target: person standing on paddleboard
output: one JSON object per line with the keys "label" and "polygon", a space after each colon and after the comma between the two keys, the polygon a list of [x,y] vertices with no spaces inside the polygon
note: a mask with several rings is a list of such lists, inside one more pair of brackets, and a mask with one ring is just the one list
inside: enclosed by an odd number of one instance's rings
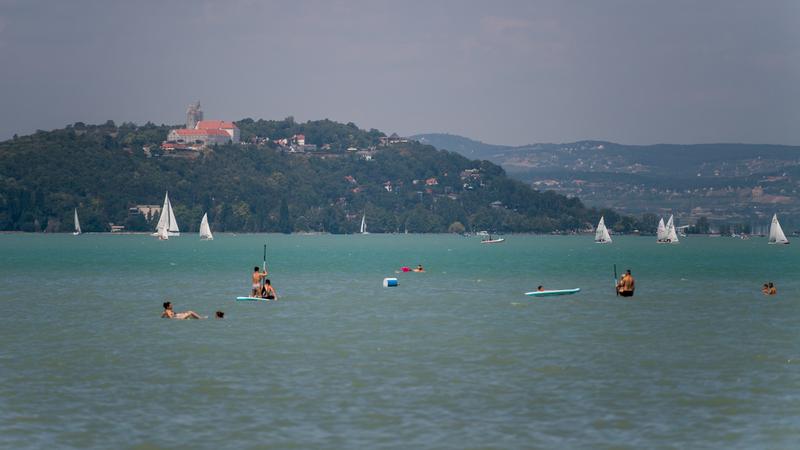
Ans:
{"label": "person standing on paddleboard", "polygon": [[265,268],[261,273],[259,266],[255,266],[254,271],[252,275],[252,288],[251,297],[258,297],[262,287],[262,279],[265,279],[268,273]]}
{"label": "person standing on paddleboard", "polygon": [[635,281],[631,274],[631,270],[628,269],[621,279],[618,287],[619,291],[619,295],[625,297],[631,297],[634,295],[635,285]]}

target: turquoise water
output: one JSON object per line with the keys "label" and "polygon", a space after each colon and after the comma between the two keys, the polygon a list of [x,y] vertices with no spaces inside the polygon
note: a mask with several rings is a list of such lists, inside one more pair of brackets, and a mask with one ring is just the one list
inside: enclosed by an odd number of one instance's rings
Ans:
{"label": "turquoise water", "polygon": [[[480,245],[476,239],[445,235],[290,236],[276,235],[220,235],[211,243],[189,235],[163,242],[142,235],[13,235],[0,235],[0,448],[456,448],[796,448],[800,438],[800,276],[800,250],[795,246],[769,246],[764,239],[741,240],[691,237],[676,246],[656,245],[651,238],[616,237],[613,246],[593,245],[591,237],[507,236],[506,244]],[[261,259],[265,241],[271,278],[282,298],[278,303],[235,303],[234,296],[248,294],[250,271]],[[158,319],[164,299],[172,299],[177,311],[191,309],[207,316],[224,309],[225,320],[173,321]],[[638,283],[633,301],[613,296],[613,263],[621,270],[631,268]],[[581,294],[536,300],[521,295],[541,284],[551,289],[581,287]],[[396,267],[425,264],[427,274],[394,274]],[[764,281],[775,281],[780,295],[766,298],[758,290]],[[398,276],[400,287],[387,289],[380,285],[385,276]]]}

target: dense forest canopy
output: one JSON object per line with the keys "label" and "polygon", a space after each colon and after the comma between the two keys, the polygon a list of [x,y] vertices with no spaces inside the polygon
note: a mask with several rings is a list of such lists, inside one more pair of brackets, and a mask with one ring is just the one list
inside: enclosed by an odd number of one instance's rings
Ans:
{"label": "dense forest canopy", "polygon": [[[84,231],[108,231],[111,223],[125,226],[127,231],[152,231],[158,217],[147,217],[129,209],[138,204],[161,204],[168,190],[181,230],[195,231],[205,211],[214,231],[281,232],[321,231],[335,233],[357,232],[362,214],[366,214],[369,232],[436,232],[480,230],[516,232],[544,232],[586,229],[605,213],[606,223],[622,232],[650,225],[609,211],[586,209],[578,199],[535,190],[506,176],[502,168],[490,162],[473,160],[412,141],[376,147],[383,133],[325,120],[298,124],[291,117],[281,121],[240,120],[243,143],[217,146],[187,157],[174,157],[157,149],[171,127],[149,123],[141,126],[128,123],[117,126],[111,121],[101,125],[76,124],[55,131],[41,131],[0,143],[0,230],[70,232],[73,207],[79,211]],[[328,145],[326,152],[292,153],[271,144],[249,144],[253,137],[285,138],[304,133],[309,144]],[[345,150],[352,147],[360,148],[360,152]]]}

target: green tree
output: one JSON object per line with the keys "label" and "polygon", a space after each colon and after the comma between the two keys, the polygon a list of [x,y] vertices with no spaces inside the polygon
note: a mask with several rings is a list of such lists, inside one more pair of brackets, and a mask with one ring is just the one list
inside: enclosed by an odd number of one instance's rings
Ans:
{"label": "green tree", "polygon": [[289,210],[288,205],[286,198],[282,198],[280,203],[279,220],[279,227],[281,232],[285,234],[289,234],[292,232],[293,228],[289,214]]}

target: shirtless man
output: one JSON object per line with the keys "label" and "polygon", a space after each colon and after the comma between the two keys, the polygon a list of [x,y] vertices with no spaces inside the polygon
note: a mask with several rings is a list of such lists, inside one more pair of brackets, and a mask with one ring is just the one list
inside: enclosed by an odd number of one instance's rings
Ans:
{"label": "shirtless man", "polygon": [[261,291],[261,297],[268,300],[277,300],[277,294],[275,290],[271,285],[271,281],[269,279],[265,279],[263,287]]}
{"label": "shirtless man", "polygon": [[260,292],[261,288],[261,280],[267,276],[267,271],[265,270],[262,272],[258,271],[260,270],[258,266],[254,266],[254,271],[252,275],[252,282],[251,297],[257,297]]}
{"label": "shirtless man", "polygon": [[414,272],[425,272],[425,270],[421,264],[420,264],[416,267],[418,268],[413,269]]}
{"label": "shirtless man", "polygon": [[201,319],[204,318],[192,311],[187,311],[179,313],[175,313],[172,306],[171,302],[168,301],[163,303],[164,311],[161,316],[163,318],[176,319],[180,320],[189,319]]}
{"label": "shirtless man", "polygon": [[619,289],[619,295],[625,297],[631,297],[634,295],[635,285],[635,281],[631,274],[630,268],[628,269],[620,281],[618,289]]}

